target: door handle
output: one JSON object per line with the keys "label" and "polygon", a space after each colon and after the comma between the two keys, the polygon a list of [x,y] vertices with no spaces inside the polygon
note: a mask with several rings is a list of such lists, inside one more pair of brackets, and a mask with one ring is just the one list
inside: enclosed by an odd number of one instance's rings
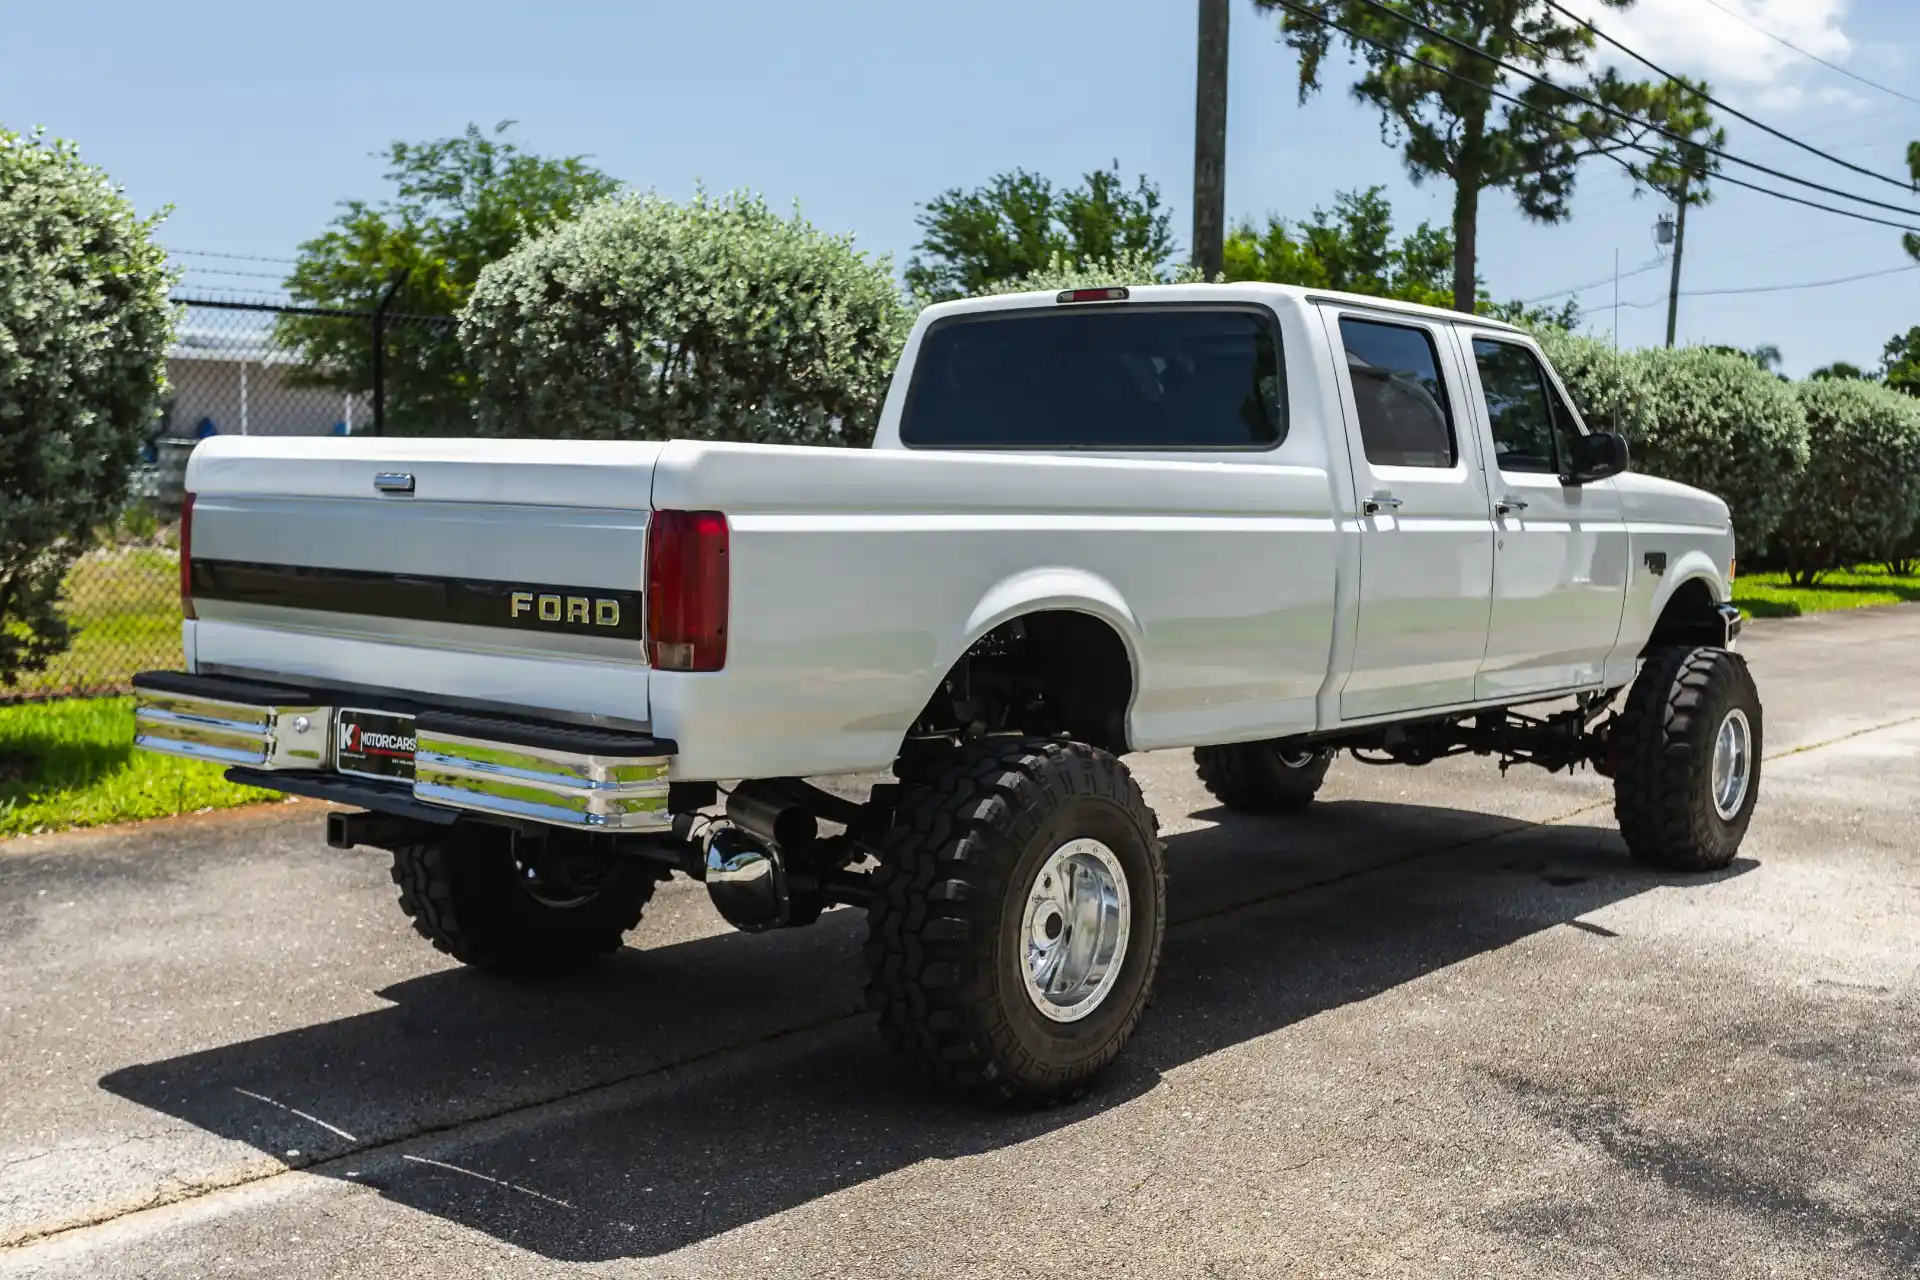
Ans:
{"label": "door handle", "polygon": [[1362,505],[1362,511],[1364,515],[1371,516],[1380,514],[1383,509],[1397,511],[1403,504],[1402,500],[1385,493],[1379,493],[1363,500]]}
{"label": "door handle", "polygon": [[1497,515],[1505,515],[1526,510],[1529,504],[1523,499],[1508,494],[1496,501],[1495,510]]}

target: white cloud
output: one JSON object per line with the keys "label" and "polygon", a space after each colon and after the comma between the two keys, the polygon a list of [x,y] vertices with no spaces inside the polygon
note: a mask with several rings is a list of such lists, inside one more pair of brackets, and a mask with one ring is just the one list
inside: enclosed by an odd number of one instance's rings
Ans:
{"label": "white cloud", "polygon": [[[1787,109],[1811,102],[1836,101],[1835,91],[1804,88],[1810,71],[1830,76],[1804,57],[1703,0],[1640,0],[1624,12],[1606,7],[1595,0],[1563,0],[1568,9],[1592,20],[1600,29],[1673,72],[1706,79],[1717,91],[1725,90],[1755,104]],[[1760,27],[1827,60],[1845,65],[1854,47],[1842,26],[1849,0],[1719,0]],[[1639,68],[1602,41],[1598,52],[1603,63]],[[1838,101],[1859,101],[1841,91]]]}

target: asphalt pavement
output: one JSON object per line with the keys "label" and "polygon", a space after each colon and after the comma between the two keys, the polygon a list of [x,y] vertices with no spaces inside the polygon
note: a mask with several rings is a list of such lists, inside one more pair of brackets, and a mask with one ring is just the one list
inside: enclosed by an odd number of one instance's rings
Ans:
{"label": "asphalt pavement", "polygon": [[318,806],[301,804],[0,844],[0,1274],[34,1276],[1296,1276],[1915,1276],[1920,1264],[1920,607],[1755,624],[1745,644],[1767,707],[1763,796],[1740,860],[1717,876],[1665,876],[1632,865],[1612,827],[1607,783],[1460,758],[1418,770],[1336,763],[1320,803],[1299,817],[1259,821],[1222,813],[1197,784],[1186,752],[1133,758],[1168,841],[1173,919],[1156,1002],[1122,1061],[1085,1100],[1041,1112],[986,1109],[924,1091],[888,1062],[859,1008],[859,919],[836,910],[814,928],[754,936],[728,932],[690,882],[666,887],[615,961],[577,981],[519,986],[453,967],[406,928],[379,852],[327,850]]}

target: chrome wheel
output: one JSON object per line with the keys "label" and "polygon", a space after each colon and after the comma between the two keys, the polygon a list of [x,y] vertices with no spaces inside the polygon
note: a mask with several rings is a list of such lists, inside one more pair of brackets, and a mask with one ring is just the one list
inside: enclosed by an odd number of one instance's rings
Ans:
{"label": "chrome wheel", "polygon": [[1751,729],[1746,714],[1738,708],[1729,711],[1722,721],[1715,738],[1712,759],[1710,784],[1715,812],[1724,821],[1731,821],[1739,814],[1750,786],[1752,771]]}
{"label": "chrome wheel", "polygon": [[1024,917],[1025,973],[1027,995],[1042,1015],[1056,1022],[1075,1022],[1093,1013],[1110,993],[1121,973],[1129,939],[1131,908],[1127,879],[1117,856],[1107,845],[1095,839],[1083,838],[1066,842],[1045,860],[1029,889]]}
{"label": "chrome wheel", "polygon": [[1281,765],[1286,768],[1296,770],[1304,769],[1312,765],[1318,757],[1318,752],[1307,750],[1291,752],[1283,751],[1277,753],[1277,757]]}

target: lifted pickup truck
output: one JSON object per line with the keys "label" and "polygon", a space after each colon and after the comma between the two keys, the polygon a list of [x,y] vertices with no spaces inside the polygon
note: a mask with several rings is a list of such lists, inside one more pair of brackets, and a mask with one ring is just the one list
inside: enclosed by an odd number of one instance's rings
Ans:
{"label": "lifted pickup truck", "polygon": [[[706,443],[213,438],[193,455],[182,543],[185,670],[138,678],[138,745],[227,764],[234,779],[334,801],[329,842],[389,849],[401,905],[425,938],[464,963],[530,974],[571,970],[617,948],[661,881],[677,871],[703,880],[719,913],[747,931],[802,925],[838,903],[866,911],[868,992],[885,1041],[943,1084],[1020,1100],[1070,1094],[1115,1057],[1142,1015],[1162,952],[1166,873],[1156,820],[1121,757],[1133,751],[1192,747],[1202,782],[1229,808],[1276,813],[1311,802],[1337,752],[1414,766],[1462,752],[1611,776],[1630,854],[1667,869],[1713,870],[1735,856],[1758,795],[1763,719],[1728,602],[1735,550],[1726,506],[1712,495],[1627,471],[1626,444],[1583,423],[1533,341],[1499,322],[1392,302],[1267,285],[1197,285],[1020,295],[930,307],[913,330],[870,451]],[[891,774],[861,803],[805,778]]]}

